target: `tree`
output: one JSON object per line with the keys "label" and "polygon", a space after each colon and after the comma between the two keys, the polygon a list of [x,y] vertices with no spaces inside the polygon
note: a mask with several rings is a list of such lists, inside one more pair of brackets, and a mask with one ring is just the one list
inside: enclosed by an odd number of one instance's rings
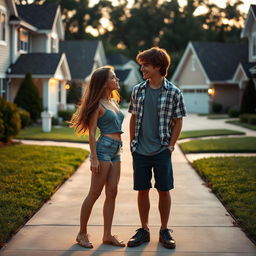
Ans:
{"label": "tree", "polygon": [[14,100],[14,103],[18,105],[20,107],[26,110],[30,113],[31,119],[35,121],[39,118],[43,108],[42,107],[42,101],[39,95],[38,89],[37,88],[34,84],[32,80],[32,76],[31,73],[27,73],[24,80],[21,83],[20,87],[16,96]]}
{"label": "tree", "polygon": [[255,85],[252,79],[252,77],[247,84],[244,90],[241,103],[240,112],[241,114],[246,113],[256,113],[256,92]]}

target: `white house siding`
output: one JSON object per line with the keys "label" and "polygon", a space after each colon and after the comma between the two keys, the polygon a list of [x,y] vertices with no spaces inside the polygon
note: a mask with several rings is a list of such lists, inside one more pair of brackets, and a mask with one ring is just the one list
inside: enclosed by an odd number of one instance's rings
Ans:
{"label": "white house siding", "polygon": [[193,56],[192,52],[191,52],[181,72],[177,79],[177,84],[183,92],[185,104],[188,112],[195,113],[209,113],[209,96],[207,91],[208,89],[208,85],[206,80],[206,76],[205,76],[197,59],[193,60]]}
{"label": "white house siding", "polygon": [[230,109],[234,109],[239,110],[237,109],[240,104],[240,90],[238,84],[214,84],[215,92],[214,99],[213,97],[214,102],[219,103],[223,106],[223,110],[226,111]]}
{"label": "white house siding", "polygon": [[4,42],[1,41],[0,44],[0,74],[2,77],[4,73],[5,74],[7,69],[10,64],[10,28],[8,24],[9,16],[10,18],[10,13],[7,5],[5,1],[6,0],[0,0],[0,10],[6,11],[7,26],[6,37],[6,41]]}
{"label": "white house siding", "polygon": [[252,25],[251,30],[249,34],[248,41],[249,39],[249,62],[254,62],[256,61],[256,57],[253,58],[252,49],[252,34],[254,34],[255,36],[256,30],[256,20]]}
{"label": "white house siding", "polygon": [[31,49],[33,53],[45,53],[46,51],[46,43],[47,39],[46,35],[36,34],[32,35],[31,36],[31,40],[32,42]]}

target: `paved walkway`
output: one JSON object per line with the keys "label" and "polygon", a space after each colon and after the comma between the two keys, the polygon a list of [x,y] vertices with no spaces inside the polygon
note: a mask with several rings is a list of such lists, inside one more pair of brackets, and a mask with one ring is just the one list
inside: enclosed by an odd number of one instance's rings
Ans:
{"label": "paved walkway", "polygon": [[[75,244],[75,238],[79,228],[79,215],[81,203],[89,188],[90,176],[88,159],[83,163],[76,172],[30,220],[26,224],[11,240],[4,249],[0,251],[0,256],[80,256],[91,255],[114,256],[118,255],[133,256],[156,256],[160,255],[195,256],[256,256],[256,247],[239,228],[233,225],[233,219],[214,195],[204,184],[201,179],[188,163],[181,151],[177,148],[174,152],[173,159],[175,182],[175,188],[172,192],[172,211],[169,225],[174,231],[173,235],[177,242],[177,248],[173,250],[164,249],[158,242],[159,218],[157,207],[157,193],[153,188],[150,193],[151,201],[150,220],[151,242],[136,248],[117,248],[101,244],[102,230],[102,207],[104,198],[103,194],[95,204],[89,224],[89,232],[94,245],[94,249],[85,249]],[[132,189],[132,172],[128,141],[128,115],[124,124],[124,147],[121,178],[119,188],[113,225],[113,232],[125,241],[131,237],[139,226],[139,219],[136,202],[136,193]],[[184,121],[185,130],[198,129],[206,129],[208,124],[202,125],[195,116],[191,116]],[[211,125],[210,128],[224,128],[217,126]],[[195,125],[195,121],[200,123]]]}

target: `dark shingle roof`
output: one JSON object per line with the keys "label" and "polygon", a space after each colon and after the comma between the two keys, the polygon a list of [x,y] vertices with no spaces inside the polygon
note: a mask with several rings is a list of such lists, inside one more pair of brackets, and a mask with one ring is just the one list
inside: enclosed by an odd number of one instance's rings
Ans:
{"label": "dark shingle roof", "polygon": [[208,76],[211,81],[223,81],[232,79],[235,71],[240,61],[241,62],[248,62],[248,47],[247,43],[231,43],[209,42],[192,42],[192,43],[197,54],[204,69]]}
{"label": "dark shingle roof", "polygon": [[256,5],[251,5],[253,11],[256,18]]}
{"label": "dark shingle roof", "polygon": [[20,56],[15,63],[10,66],[11,72],[8,74],[16,75],[25,74],[29,72],[33,74],[42,75],[51,75],[55,74],[57,68],[60,61],[61,55],[62,54],[54,53],[50,54],[44,53],[31,53],[29,54],[21,54]]}
{"label": "dark shingle roof", "polygon": [[130,59],[126,56],[122,54],[111,54],[113,55],[109,55],[107,58],[109,66],[110,65],[114,65],[112,66],[119,65],[123,65],[130,61]]}
{"label": "dark shingle roof", "polygon": [[119,70],[121,69],[115,69],[115,73],[118,78],[119,78],[121,82],[124,82],[125,80],[129,74],[131,70],[132,69]]}
{"label": "dark shingle roof", "polygon": [[61,41],[59,51],[65,53],[67,58],[70,69],[72,79],[80,79],[84,80],[87,76],[91,74],[94,62],[95,53],[99,43],[99,40],[68,40],[66,41]]}
{"label": "dark shingle roof", "polygon": [[246,62],[242,62],[241,64],[248,78],[252,77],[252,73],[251,75],[250,69],[256,66],[256,62],[252,63]]}
{"label": "dark shingle roof", "polygon": [[40,5],[36,4],[22,5],[16,5],[19,16],[25,21],[39,29],[45,29],[47,30],[52,29],[53,24],[58,6],[58,4],[54,3],[48,3],[46,4]]}

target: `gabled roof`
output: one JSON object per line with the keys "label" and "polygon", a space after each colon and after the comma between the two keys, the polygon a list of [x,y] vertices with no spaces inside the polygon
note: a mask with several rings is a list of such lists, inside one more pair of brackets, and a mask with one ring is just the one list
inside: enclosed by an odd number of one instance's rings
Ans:
{"label": "gabled roof", "polygon": [[61,41],[60,44],[59,51],[66,54],[71,73],[72,80],[73,79],[78,79],[83,80],[88,76],[91,74],[93,68],[96,51],[99,44],[99,40],[68,40],[64,41]]}
{"label": "gabled roof", "polygon": [[252,72],[251,74],[250,69],[256,66],[256,62],[250,63],[252,62],[242,62],[241,64],[243,69],[246,74],[246,75],[249,79],[252,75]]}
{"label": "gabled roof", "polygon": [[231,80],[237,67],[239,62],[246,62],[248,59],[248,43],[231,43],[209,42],[192,42],[192,45],[210,81],[224,81]]}
{"label": "gabled roof", "polygon": [[29,72],[33,75],[54,75],[59,64],[62,56],[62,54],[56,53],[30,53],[28,54],[21,54],[17,61],[8,68],[8,75],[12,76],[13,75],[23,75]]}
{"label": "gabled roof", "polygon": [[112,54],[108,56],[107,55],[108,64],[113,66],[118,65],[123,65],[130,61],[132,59],[130,59],[126,56],[124,54],[120,54],[121,53],[117,54]]}
{"label": "gabled roof", "polygon": [[36,27],[39,29],[44,30],[51,30],[53,26],[56,15],[57,14],[58,4],[54,3],[48,3],[41,5],[37,4],[21,5],[16,5],[19,17],[23,20]]}
{"label": "gabled roof", "polygon": [[247,37],[248,37],[249,33],[254,22],[256,22],[256,5],[250,5],[249,12],[248,10],[247,18],[246,18],[244,27],[241,32],[241,36],[242,38]]}
{"label": "gabled roof", "polygon": [[124,82],[128,76],[131,71],[131,69],[126,69],[122,70],[118,69],[115,69],[115,73],[118,78],[119,78],[121,82]]}

